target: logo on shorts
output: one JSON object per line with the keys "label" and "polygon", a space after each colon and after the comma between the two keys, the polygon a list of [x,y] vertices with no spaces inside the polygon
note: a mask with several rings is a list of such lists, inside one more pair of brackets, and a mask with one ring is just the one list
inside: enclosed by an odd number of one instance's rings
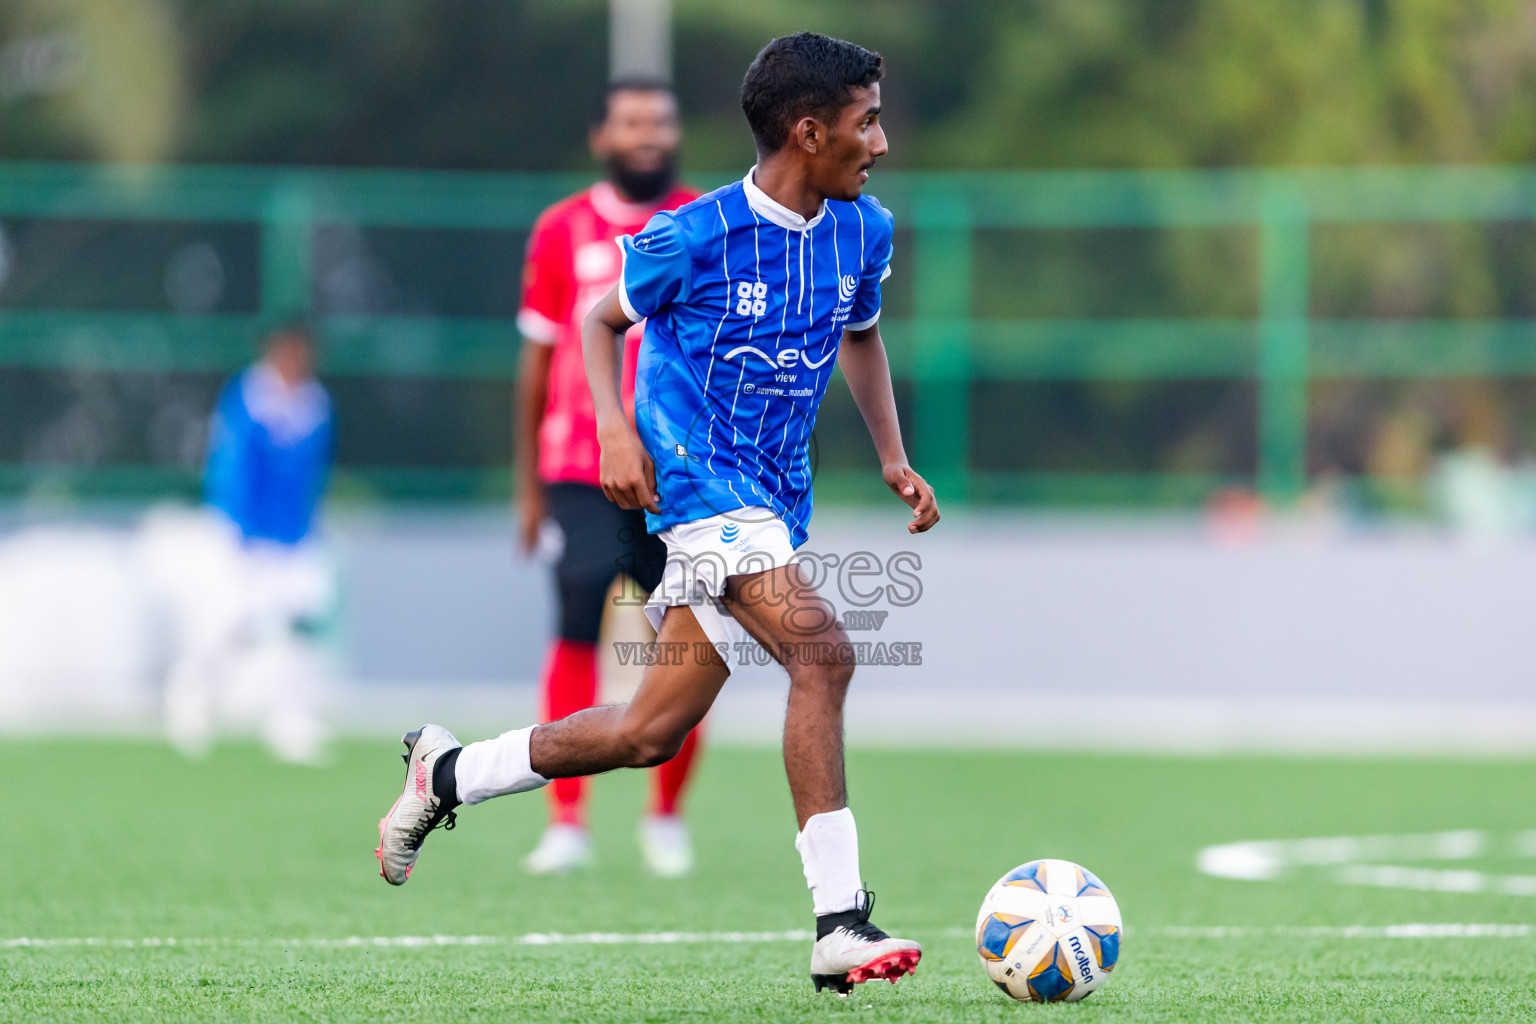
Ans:
{"label": "logo on shorts", "polygon": [[733,543],[739,538],[739,525],[735,523],[728,523],[722,527],[720,534],[721,542],[728,545]]}
{"label": "logo on shorts", "polygon": [[698,456],[690,454],[682,444],[676,444],[675,449],[675,453],[678,457],[685,458],[691,458],[698,462]]}

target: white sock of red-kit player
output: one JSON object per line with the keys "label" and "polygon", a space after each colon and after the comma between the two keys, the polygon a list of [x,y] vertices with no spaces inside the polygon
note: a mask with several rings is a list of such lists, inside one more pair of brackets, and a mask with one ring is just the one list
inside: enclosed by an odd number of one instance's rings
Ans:
{"label": "white sock of red-kit player", "polygon": [[819,916],[853,910],[856,905],[856,894],[863,888],[860,874],[857,829],[851,809],[844,808],[811,816],[796,837],[795,844],[802,857],[804,873],[813,897],[814,913]]}
{"label": "white sock of red-kit player", "polygon": [[462,748],[454,768],[457,798],[464,804],[473,805],[494,797],[539,789],[550,781],[533,771],[530,765],[530,739],[534,727],[530,727],[507,732],[496,738],[472,743]]}

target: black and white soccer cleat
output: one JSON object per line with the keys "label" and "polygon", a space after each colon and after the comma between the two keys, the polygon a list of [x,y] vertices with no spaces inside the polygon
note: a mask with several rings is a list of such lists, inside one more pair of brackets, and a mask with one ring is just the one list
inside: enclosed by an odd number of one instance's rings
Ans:
{"label": "black and white soccer cleat", "polygon": [[829,987],[845,996],[852,992],[853,985],[876,979],[888,980],[893,984],[902,976],[914,973],[922,954],[920,945],[914,941],[890,937],[869,921],[874,902],[874,893],[860,889],[855,909],[837,914],[823,915],[817,919],[817,937],[811,956],[811,977],[817,992]]}

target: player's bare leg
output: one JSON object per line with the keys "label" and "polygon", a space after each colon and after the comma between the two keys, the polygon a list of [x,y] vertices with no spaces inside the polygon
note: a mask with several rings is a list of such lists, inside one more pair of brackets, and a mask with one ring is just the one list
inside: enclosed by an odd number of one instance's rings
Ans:
{"label": "player's bare leg", "polygon": [[714,650],[689,607],[668,607],[658,634],[658,649],[682,652],[676,663],[647,666],[636,694],[628,704],[590,708],[534,729],[530,744],[531,769],[547,778],[593,775],[619,768],[647,768],[662,764],[676,754],[692,729],[704,718],[730,673],[725,663]]}
{"label": "player's bare leg", "polygon": [[817,991],[828,986],[846,996],[856,983],[882,978],[892,981],[915,970],[922,954],[918,943],[890,937],[869,921],[874,895],[863,889],[859,870],[857,833],[847,801],[843,751],[843,705],[853,673],[852,650],[831,606],[816,594],[799,565],[792,564],[769,572],[728,578],[723,601],[733,617],[784,666],[790,677],[783,746],[786,771],[801,831],[795,843],[803,859],[817,914],[817,939],[812,952],[811,973]]}
{"label": "player's bare leg", "polygon": [[835,610],[811,589],[799,565],[790,565],[770,572],[729,578],[723,600],[737,622],[787,669],[790,685],[783,737],[783,757],[798,824],[803,829],[811,816],[847,807],[843,743],[843,708],[853,671],[847,636],[836,621]]}
{"label": "player's bare leg", "polygon": [[677,606],[666,611],[658,641],[684,653],[673,662],[648,667],[630,704],[586,709],[550,724],[511,731],[501,736],[462,747],[440,726],[426,726],[405,736],[407,772],[404,793],[380,822],[380,843],[376,852],[384,879],[395,885],[405,884],[428,834],[437,827],[453,828],[456,806],[540,788],[553,778],[593,775],[619,768],[655,767],[671,758],[709,709],[730,672],[714,650],[690,609]]}

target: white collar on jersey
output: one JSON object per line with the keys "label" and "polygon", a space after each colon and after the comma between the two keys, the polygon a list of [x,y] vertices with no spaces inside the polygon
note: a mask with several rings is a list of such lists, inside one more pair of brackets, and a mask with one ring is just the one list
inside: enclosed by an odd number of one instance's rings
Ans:
{"label": "white collar on jersey", "polygon": [[278,446],[291,447],[313,434],[329,415],[330,402],[327,394],[318,381],[311,379],[290,387],[271,364],[264,360],[254,363],[241,377],[240,384],[242,397],[251,419],[266,428]]}
{"label": "white collar on jersey", "polygon": [[660,203],[635,203],[624,200],[613,185],[606,181],[599,181],[592,186],[589,192],[592,205],[603,218],[611,223],[620,224],[645,223],[660,207]]}
{"label": "white collar on jersey", "polygon": [[754,183],[753,178],[756,168],[754,164],[743,179],[744,193],[748,203],[752,210],[769,221],[790,230],[805,231],[812,229],[822,220],[828,210],[825,199],[815,216],[808,220],[796,212],[782,205],[770,197]]}

